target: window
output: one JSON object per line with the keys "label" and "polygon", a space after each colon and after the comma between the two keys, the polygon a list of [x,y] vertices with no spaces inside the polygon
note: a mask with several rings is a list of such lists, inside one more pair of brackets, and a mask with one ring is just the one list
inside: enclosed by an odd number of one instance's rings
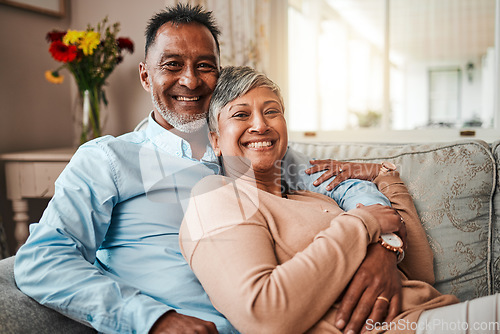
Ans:
{"label": "window", "polygon": [[335,134],[342,134],[342,138],[387,141],[394,137],[396,131],[402,141],[414,140],[415,134],[421,141],[426,130],[439,130],[445,140],[456,139],[462,129],[473,128],[487,140],[500,139],[500,109],[495,99],[498,95],[499,61],[495,54],[495,30],[495,15],[499,15],[499,0],[288,0],[288,57],[287,106],[289,127],[292,139],[302,139],[305,133],[326,139],[335,138]]}

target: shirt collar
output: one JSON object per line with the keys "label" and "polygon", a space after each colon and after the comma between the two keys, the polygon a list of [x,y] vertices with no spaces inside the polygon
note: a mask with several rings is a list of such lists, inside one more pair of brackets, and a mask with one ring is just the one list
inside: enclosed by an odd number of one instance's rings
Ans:
{"label": "shirt collar", "polygon": [[[191,148],[189,142],[169,131],[156,122],[153,117],[153,112],[150,112],[148,119],[148,125],[145,131],[148,138],[158,147],[170,154],[180,157],[193,159]],[[218,160],[210,144],[208,144],[206,151],[200,162],[214,163],[218,165]]]}

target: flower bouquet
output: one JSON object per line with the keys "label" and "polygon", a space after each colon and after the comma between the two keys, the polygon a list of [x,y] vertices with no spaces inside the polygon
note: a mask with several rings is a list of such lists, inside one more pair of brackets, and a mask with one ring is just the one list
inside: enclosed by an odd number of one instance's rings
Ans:
{"label": "flower bouquet", "polygon": [[47,34],[46,39],[50,43],[49,52],[55,60],[64,63],[55,70],[46,71],[45,76],[49,82],[59,84],[63,82],[64,77],[59,73],[61,69],[65,68],[73,74],[83,103],[83,111],[82,132],[79,142],[83,143],[90,139],[101,136],[100,111],[101,101],[107,106],[107,100],[103,88],[108,77],[114,69],[123,59],[123,51],[134,52],[134,43],[128,38],[116,38],[120,24],[115,22],[112,26],[107,26],[107,17],[98,23],[95,29],[89,25],[86,31],[78,31],[74,30],[62,31],[53,30]]}

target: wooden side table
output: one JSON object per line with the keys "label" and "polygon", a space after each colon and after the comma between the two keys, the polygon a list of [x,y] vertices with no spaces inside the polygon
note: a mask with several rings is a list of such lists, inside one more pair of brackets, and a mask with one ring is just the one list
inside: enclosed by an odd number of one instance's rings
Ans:
{"label": "wooden side table", "polygon": [[14,214],[12,219],[15,223],[15,236],[18,248],[25,242],[29,234],[28,223],[29,225],[28,204],[27,198],[51,198],[54,193],[54,182],[65,167],[75,152],[76,148],[61,148],[59,149],[53,149],[0,154],[0,160],[5,162],[5,166],[7,199],[11,200]]}

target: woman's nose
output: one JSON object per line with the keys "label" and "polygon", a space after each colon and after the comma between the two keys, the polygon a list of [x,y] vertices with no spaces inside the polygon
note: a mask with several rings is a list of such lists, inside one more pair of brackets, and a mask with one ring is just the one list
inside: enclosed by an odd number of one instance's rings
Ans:
{"label": "woman's nose", "polygon": [[197,88],[200,84],[201,80],[198,75],[197,71],[191,66],[186,66],[183,70],[179,79],[179,84],[186,87],[191,90],[193,90]]}
{"label": "woman's nose", "polygon": [[249,129],[250,132],[263,133],[267,132],[269,128],[268,124],[264,116],[260,113],[254,113],[253,117],[251,119],[251,125]]}

